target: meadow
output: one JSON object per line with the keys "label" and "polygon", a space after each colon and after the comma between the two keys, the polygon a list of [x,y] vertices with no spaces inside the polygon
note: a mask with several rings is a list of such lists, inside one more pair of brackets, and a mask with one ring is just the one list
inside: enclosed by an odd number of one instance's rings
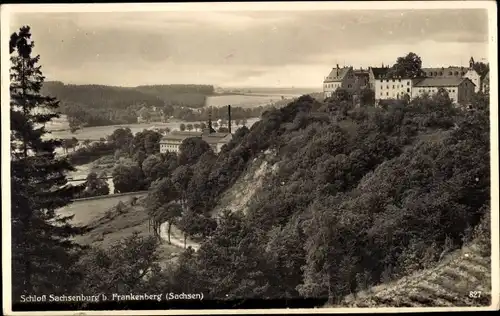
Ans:
{"label": "meadow", "polygon": [[[82,128],[74,133],[72,133],[68,130],[52,130],[51,133],[46,135],[47,138],[54,138],[63,139],[75,137],[80,140],[86,139],[97,140],[112,134],[117,128],[130,128],[133,134],[143,131],[144,129],[155,128],[168,128],[172,130],[179,130],[180,123],[188,124],[203,123],[201,122],[187,122],[176,120],[177,121],[164,123],[162,122],[157,122],[134,124],[99,126]],[[250,128],[253,124],[259,120],[259,118],[252,118],[247,120],[246,126]],[[234,125],[233,123],[233,128],[238,128]]]}
{"label": "meadow", "polygon": [[[57,212],[62,215],[75,215],[71,223],[87,226],[90,230],[86,233],[75,237],[75,241],[80,244],[107,249],[120,242],[125,238],[130,237],[135,232],[142,236],[152,236],[153,232],[149,228],[149,218],[142,204],[147,192],[138,193],[97,199],[82,200],[76,201]],[[162,266],[167,266],[178,256],[183,249],[181,239],[182,233],[175,229],[176,235],[172,235],[172,245],[162,241],[158,249],[159,261]],[[130,206],[131,197],[138,197],[136,205]],[[118,202],[122,202],[122,208],[117,208]]]}
{"label": "meadow", "polygon": [[145,192],[139,192],[139,193],[127,195],[109,196],[111,197],[93,199],[77,200],[70,204],[58,210],[56,212],[62,216],[74,215],[72,223],[76,225],[88,225],[101,217],[110,209],[118,204],[118,202],[128,203],[133,196],[141,197],[145,195]]}

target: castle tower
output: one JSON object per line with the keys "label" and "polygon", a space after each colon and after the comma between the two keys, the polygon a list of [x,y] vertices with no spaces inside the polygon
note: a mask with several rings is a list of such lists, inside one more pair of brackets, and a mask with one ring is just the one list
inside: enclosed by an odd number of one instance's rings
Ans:
{"label": "castle tower", "polygon": [[474,68],[474,64],[475,64],[473,57],[471,57],[469,63],[469,68],[472,69]]}

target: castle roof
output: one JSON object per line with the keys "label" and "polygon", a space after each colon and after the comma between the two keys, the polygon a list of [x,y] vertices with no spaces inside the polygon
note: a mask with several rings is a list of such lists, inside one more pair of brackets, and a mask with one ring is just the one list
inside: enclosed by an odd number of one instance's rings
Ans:
{"label": "castle roof", "polygon": [[373,75],[375,79],[380,79],[384,77],[386,77],[385,76],[389,70],[389,68],[385,67],[370,67],[370,71]]}
{"label": "castle roof", "polygon": [[464,81],[469,79],[465,78],[458,78],[452,77],[450,78],[426,78],[418,82],[413,86],[416,87],[443,87],[458,86]]}
{"label": "castle roof", "polygon": [[337,64],[337,67],[332,68],[331,72],[329,74],[325,79],[324,82],[337,82],[342,81],[349,71],[349,70],[353,69],[351,67],[347,67],[339,68]]}
{"label": "castle roof", "polygon": [[445,67],[437,68],[438,67],[430,68],[422,68],[423,73],[424,72],[425,77],[441,77],[445,78],[450,77],[460,77],[464,76],[469,69],[464,67],[450,66],[450,67],[443,68]]}

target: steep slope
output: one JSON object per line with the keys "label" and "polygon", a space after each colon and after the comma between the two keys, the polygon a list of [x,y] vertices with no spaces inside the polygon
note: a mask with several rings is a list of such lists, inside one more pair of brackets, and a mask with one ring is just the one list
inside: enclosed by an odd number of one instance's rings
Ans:
{"label": "steep slope", "polygon": [[266,177],[270,175],[278,169],[278,163],[273,163],[271,159],[276,156],[276,153],[268,150],[262,153],[250,163],[246,171],[241,174],[233,185],[228,188],[222,195],[217,205],[212,212],[213,216],[221,212],[226,209],[233,211],[241,211],[245,213],[255,195],[262,186]]}
{"label": "steep slope", "polygon": [[397,281],[373,287],[366,291],[347,296],[343,302],[337,307],[425,307],[489,306],[491,301],[491,258],[478,242],[474,242],[450,254],[442,260],[435,267],[414,273]]}

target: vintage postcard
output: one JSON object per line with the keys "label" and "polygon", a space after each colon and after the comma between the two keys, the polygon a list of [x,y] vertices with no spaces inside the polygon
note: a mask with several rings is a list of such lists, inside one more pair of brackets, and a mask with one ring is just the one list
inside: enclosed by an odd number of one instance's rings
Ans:
{"label": "vintage postcard", "polygon": [[357,2],[289,2],[125,4],[47,4],[1,5],[2,181],[2,278],[5,315],[140,315],[377,312],[492,310],[499,309],[497,16],[495,1],[361,1]]}

